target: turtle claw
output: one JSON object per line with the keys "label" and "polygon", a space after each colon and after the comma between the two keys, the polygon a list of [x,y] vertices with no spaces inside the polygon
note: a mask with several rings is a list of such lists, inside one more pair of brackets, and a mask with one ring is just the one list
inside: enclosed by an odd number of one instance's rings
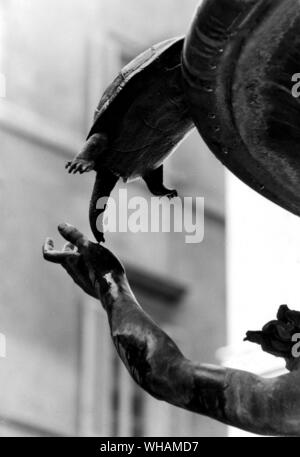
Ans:
{"label": "turtle claw", "polygon": [[92,167],[89,165],[84,165],[86,166],[81,166],[81,173],[83,173],[91,171],[94,167],[92,165]]}
{"label": "turtle claw", "polygon": [[172,200],[171,199],[178,197],[178,192],[176,190],[172,190],[167,194],[165,195],[169,198],[168,199]]}
{"label": "turtle claw", "polygon": [[67,170],[68,168],[68,173],[72,173],[74,174],[78,173],[82,174],[86,172],[88,172],[94,169],[95,165],[94,161],[89,161],[81,159],[75,159],[71,162],[67,162],[66,167]]}
{"label": "turtle claw", "polygon": [[160,198],[164,198],[166,197],[170,200],[174,198],[178,197],[178,192],[174,189],[175,190],[170,190],[166,189],[163,193],[163,191],[159,194],[156,195]]}

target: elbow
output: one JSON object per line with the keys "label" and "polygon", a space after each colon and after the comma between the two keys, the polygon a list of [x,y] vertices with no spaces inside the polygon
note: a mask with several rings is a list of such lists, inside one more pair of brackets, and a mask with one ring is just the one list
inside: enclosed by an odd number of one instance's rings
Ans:
{"label": "elbow", "polygon": [[194,363],[180,356],[166,364],[159,370],[152,371],[154,375],[151,380],[152,391],[152,395],[173,405],[226,423],[224,410],[225,402],[224,392],[225,390],[225,376],[226,370],[221,367]]}
{"label": "elbow", "polygon": [[230,425],[234,426],[259,435],[272,436],[300,436],[300,392],[297,379],[290,374],[270,379],[265,379],[246,372],[241,372],[237,370],[230,370],[227,381],[226,398],[226,416]]}

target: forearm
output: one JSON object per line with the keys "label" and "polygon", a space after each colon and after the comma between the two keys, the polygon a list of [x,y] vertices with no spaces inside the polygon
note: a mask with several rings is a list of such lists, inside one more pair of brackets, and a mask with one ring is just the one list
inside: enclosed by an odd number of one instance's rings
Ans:
{"label": "forearm", "polygon": [[165,334],[141,308],[131,291],[125,276],[114,278],[106,278],[110,284],[108,293],[102,296],[101,302],[107,312],[113,341],[122,360],[132,376],[139,385],[154,397],[168,402],[174,405],[224,421],[224,388],[225,370],[218,367],[208,367],[193,363],[185,358],[179,349],[169,336]]}
{"label": "forearm", "polygon": [[298,387],[298,373],[293,373],[273,380],[265,379],[247,372],[216,367],[191,362],[183,356],[176,344],[163,332],[141,308],[131,291],[125,276],[121,278],[109,278],[110,285],[107,294],[102,297],[102,304],[107,312],[113,341],[120,356],[134,380],[145,390],[156,398],[191,411],[205,415],[222,422],[257,434],[270,435],[300,435],[300,394]]}
{"label": "forearm", "polygon": [[180,362],[183,358],[182,354],[175,344],[153,321],[142,309],[136,300],[131,290],[125,275],[116,277],[111,276],[106,278],[109,285],[107,293],[101,295],[101,302],[107,313],[113,341],[120,356],[135,381],[149,393],[158,398],[165,399],[166,394],[171,401],[171,392],[165,392],[166,385],[169,384],[169,389],[172,390],[172,386],[165,376],[165,371]]}

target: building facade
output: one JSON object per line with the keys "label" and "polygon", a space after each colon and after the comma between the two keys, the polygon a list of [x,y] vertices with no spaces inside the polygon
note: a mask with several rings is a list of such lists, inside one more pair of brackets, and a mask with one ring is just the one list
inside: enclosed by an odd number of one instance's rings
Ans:
{"label": "building facade", "polygon": [[[0,250],[1,277],[0,292],[0,332],[6,336],[6,358],[0,358],[0,435],[5,436],[224,436],[227,428],[216,422],[154,400],[135,385],[118,359],[110,341],[106,317],[99,304],[86,296],[72,283],[63,270],[44,262],[41,255],[41,246],[46,236],[53,236],[57,245],[63,243],[56,232],[57,224],[67,220],[91,236],[88,221],[88,206],[94,175],[68,176],[63,166],[79,149],[88,131],[93,112],[106,85],[111,82],[124,63],[154,43],[170,37],[185,34],[198,1],[156,0],[0,0],[0,69],[5,85],[5,94],[0,99],[0,135],[1,141],[0,200],[2,216]],[[217,363],[216,350],[226,344],[224,182],[223,169],[206,147],[197,133],[193,132],[166,164],[166,183],[177,189],[182,197],[205,197],[205,239],[200,244],[186,244],[184,233],[111,233],[106,236],[108,247],[114,250],[124,261],[132,287],[143,307],[174,339],[187,357],[207,363]],[[140,180],[126,186],[129,197],[140,196],[150,199],[149,192]],[[125,185],[121,184],[114,192],[115,198]]]}

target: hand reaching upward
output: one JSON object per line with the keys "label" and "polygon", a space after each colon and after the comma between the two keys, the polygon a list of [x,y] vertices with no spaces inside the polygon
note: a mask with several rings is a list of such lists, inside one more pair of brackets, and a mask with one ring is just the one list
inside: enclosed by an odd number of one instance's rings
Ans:
{"label": "hand reaching upward", "polygon": [[63,237],[67,242],[60,251],[55,249],[53,240],[48,238],[43,247],[43,255],[46,260],[50,262],[60,264],[81,288],[92,297],[100,299],[106,294],[109,288],[108,278],[110,275],[117,281],[125,276],[125,272],[121,263],[114,254],[113,254],[106,248],[90,241],[79,230],[72,226],[64,223],[59,225],[58,230]]}

